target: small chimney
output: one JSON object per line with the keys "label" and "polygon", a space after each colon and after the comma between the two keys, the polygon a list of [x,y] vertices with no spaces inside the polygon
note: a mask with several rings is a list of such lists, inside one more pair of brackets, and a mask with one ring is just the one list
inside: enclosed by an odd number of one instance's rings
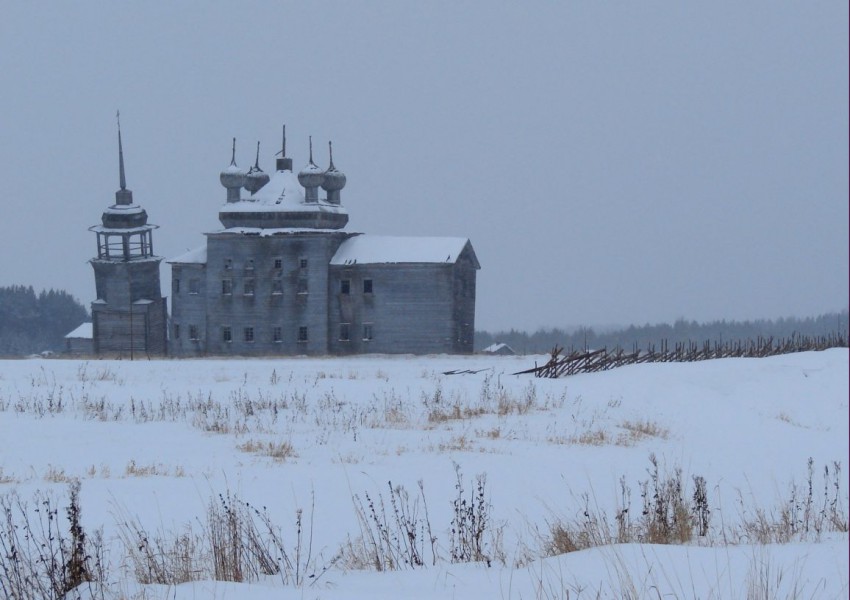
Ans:
{"label": "small chimney", "polygon": [[283,125],[282,142],[282,147],[279,153],[280,157],[276,159],[276,171],[293,171],[293,163],[292,159],[286,157],[286,142],[285,125]]}

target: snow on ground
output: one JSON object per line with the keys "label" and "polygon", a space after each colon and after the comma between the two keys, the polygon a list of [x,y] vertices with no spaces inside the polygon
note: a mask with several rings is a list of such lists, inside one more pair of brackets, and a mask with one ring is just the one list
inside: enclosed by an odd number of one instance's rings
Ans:
{"label": "snow on ground", "polygon": [[[555,380],[510,375],[546,358],[481,356],[308,358],[255,360],[105,361],[39,360],[2,361],[0,370],[0,495],[14,492],[27,501],[43,490],[64,499],[70,478],[81,479],[82,524],[90,531],[102,526],[111,554],[111,593],[138,598],[515,598],[652,597],[746,598],[748,586],[762,581],[773,597],[787,597],[796,585],[804,597],[842,598],[849,594],[847,533],[811,534],[791,544],[721,544],[721,537],[760,508],[775,515],[788,501],[792,484],[804,491],[811,457],[816,500],[824,495],[823,469],[840,461],[840,501],[846,512],[848,481],[848,350],[838,349],[760,359],[727,359],[687,364],[646,364]],[[207,580],[172,586],[139,586],[130,571],[123,572],[117,523],[134,518],[150,532],[179,532],[202,518],[218,494],[229,494],[263,508],[292,541],[297,509],[312,521],[312,555],[316,568],[331,564],[343,545],[361,535],[354,498],[383,500],[390,511],[390,482],[417,500],[421,481],[440,560],[420,569],[380,572],[352,568],[340,560],[305,587],[284,586],[279,575],[246,585]],[[686,545],[616,544],[542,558],[551,522],[580,520],[586,507],[611,517],[623,502],[621,480],[630,488],[632,518],[641,516],[640,483],[648,480],[653,453],[663,477],[680,468],[689,495],[693,476],[705,477],[708,488],[713,543],[698,538]],[[459,477],[469,499],[478,475],[484,475],[491,530],[501,530],[501,541],[488,540],[491,565],[451,563],[451,527]],[[474,372],[443,376],[454,369]]]}

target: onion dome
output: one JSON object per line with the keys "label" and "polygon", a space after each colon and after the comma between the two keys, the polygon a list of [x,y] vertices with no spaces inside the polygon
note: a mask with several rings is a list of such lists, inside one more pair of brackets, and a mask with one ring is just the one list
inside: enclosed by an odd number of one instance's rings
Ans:
{"label": "onion dome", "polygon": [[235,138],[233,138],[232,157],[230,165],[220,173],[220,181],[222,185],[229,190],[237,189],[243,186],[246,175],[244,171],[237,166],[235,162]]}
{"label": "onion dome", "polygon": [[313,162],[312,149],[312,138],[310,138],[310,156],[308,165],[303,168],[298,174],[298,180],[301,185],[307,189],[320,187],[324,180],[324,171]]}
{"label": "onion dome", "polygon": [[269,182],[270,178],[269,175],[262,171],[258,164],[260,143],[258,140],[255,164],[247,173],[244,180],[244,187],[252,194],[258,191]]}
{"label": "onion dome", "polygon": [[334,166],[332,152],[332,145],[329,141],[329,152],[330,158],[328,170],[324,174],[324,179],[321,186],[326,192],[337,192],[344,188],[346,181],[346,176]]}

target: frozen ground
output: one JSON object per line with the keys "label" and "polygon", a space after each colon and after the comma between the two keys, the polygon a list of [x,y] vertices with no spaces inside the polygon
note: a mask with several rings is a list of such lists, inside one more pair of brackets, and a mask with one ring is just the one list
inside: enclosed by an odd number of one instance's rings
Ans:
{"label": "frozen ground", "polygon": [[[729,359],[687,364],[647,364],[556,380],[509,375],[546,357],[375,357],[257,360],[105,361],[29,360],[0,362],[0,492],[31,502],[45,492],[65,503],[70,479],[81,480],[82,523],[88,531],[103,528],[111,581],[102,594],[108,598],[324,598],[617,598],[622,596],[661,598],[846,598],[848,594],[848,533],[806,530],[798,523],[791,544],[756,544],[744,524],[762,514],[776,521],[790,507],[806,505],[810,458],[813,471],[813,512],[848,508],[848,351],[841,349],[759,359]],[[296,512],[302,510],[302,563],[312,536],[305,584],[297,587],[278,573],[247,584],[205,580],[174,585],[139,585],[118,534],[121,522],[134,522],[153,534],[200,532],[209,507],[222,493],[266,509],[293,556],[296,545]],[[553,523],[586,523],[585,511],[611,519],[627,503],[635,527],[642,517],[641,481],[651,483],[651,455],[656,456],[661,480],[681,469],[685,500],[691,502],[695,475],[706,480],[711,531],[684,544],[623,543],[545,557]],[[391,486],[407,492],[421,534],[425,515],[420,480],[435,543],[422,545],[426,566],[378,572],[352,559],[351,550],[366,531],[356,513],[357,502],[368,510],[367,494],[392,525]],[[485,562],[452,563],[454,504],[461,481],[463,498],[475,503],[478,475],[484,475]],[[476,371],[443,376],[449,370]]]}

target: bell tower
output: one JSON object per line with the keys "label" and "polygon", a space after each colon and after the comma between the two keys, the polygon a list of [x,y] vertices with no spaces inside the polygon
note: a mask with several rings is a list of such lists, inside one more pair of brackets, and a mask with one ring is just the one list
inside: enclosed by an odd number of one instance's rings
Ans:
{"label": "bell tower", "polygon": [[94,352],[99,355],[120,358],[146,357],[153,355],[165,355],[167,350],[166,331],[167,312],[165,299],[161,295],[159,269],[162,258],[154,255],[152,231],[158,227],[149,223],[146,211],[134,202],[132,190],[127,189],[119,115],[118,120],[119,180],[120,188],[115,194],[115,203],[104,210],[100,224],[89,228],[97,237],[97,257],[90,260],[94,270],[97,298],[92,304],[93,340]]}

